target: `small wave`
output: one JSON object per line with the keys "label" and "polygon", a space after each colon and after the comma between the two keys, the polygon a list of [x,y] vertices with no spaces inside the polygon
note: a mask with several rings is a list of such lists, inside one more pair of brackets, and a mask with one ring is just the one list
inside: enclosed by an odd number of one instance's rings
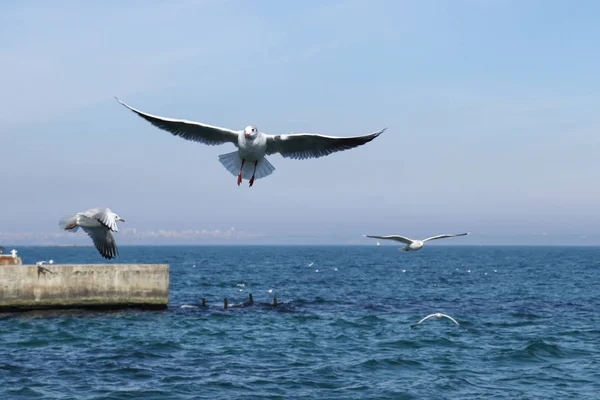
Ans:
{"label": "small wave", "polygon": [[530,341],[522,351],[533,356],[543,356],[547,355],[554,356],[559,356],[562,352],[561,347],[555,344],[546,343],[546,342],[540,339]]}
{"label": "small wave", "polygon": [[332,321],[331,325],[338,327],[353,327],[362,328],[367,327],[372,328],[377,324],[385,322],[387,320],[374,315],[373,315],[356,318],[349,318],[339,317]]}
{"label": "small wave", "polygon": [[313,300],[301,299],[294,299],[293,301],[295,305],[301,306],[312,305],[317,304],[317,305],[330,303],[323,298],[321,297],[317,297]]}
{"label": "small wave", "polygon": [[539,315],[534,313],[522,312],[515,312],[510,314],[512,317],[519,318],[535,319],[544,317],[543,315]]}
{"label": "small wave", "polygon": [[419,341],[422,343],[428,345],[440,345],[444,347],[449,347],[458,346],[458,344],[451,340],[446,338],[440,337],[442,338],[434,339],[426,339]]}
{"label": "small wave", "polygon": [[381,367],[400,366],[404,366],[419,367],[424,365],[420,362],[415,360],[405,359],[398,357],[389,357],[385,358],[375,359],[370,359],[361,363],[357,366],[371,370],[377,370]]}
{"label": "small wave", "polygon": [[502,328],[515,328],[532,325],[530,324],[532,323],[525,321],[519,321],[515,322],[487,322],[483,323],[483,326],[487,327]]}
{"label": "small wave", "polygon": [[48,346],[50,342],[48,340],[42,339],[29,339],[29,340],[19,343],[19,346],[30,348],[28,347],[43,347]]}
{"label": "small wave", "polygon": [[0,371],[4,370],[5,371],[21,374],[26,370],[25,368],[19,365],[6,363],[0,363]]}
{"label": "small wave", "polygon": [[379,347],[387,348],[392,349],[417,349],[422,347],[417,341],[402,339],[390,341],[385,341],[378,343]]}
{"label": "small wave", "polygon": [[534,340],[530,340],[524,347],[519,349],[503,350],[502,353],[504,353],[497,358],[526,362],[534,362],[551,358],[560,358],[564,357],[565,353],[564,349],[560,345],[548,343],[541,339],[536,339]]}

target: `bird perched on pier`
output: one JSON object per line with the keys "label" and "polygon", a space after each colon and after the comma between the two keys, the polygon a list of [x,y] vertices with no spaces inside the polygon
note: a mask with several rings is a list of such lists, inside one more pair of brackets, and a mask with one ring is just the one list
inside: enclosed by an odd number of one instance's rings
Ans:
{"label": "bird perched on pier", "polygon": [[439,318],[438,319],[443,317],[449,319],[457,325],[459,325],[459,323],[451,317],[447,315],[440,313],[435,313],[430,315],[429,315],[420,320],[419,322],[410,326],[412,328],[417,325],[420,324],[426,320],[433,317]]}
{"label": "bird perched on pier", "polygon": [[271,135],[260,132],[256,126],[250,125],[243,130],[238,131],[186,120],[168,118],[147,114],[128,105],[116,98],[123,105],[155,126],[190,141],[194,141],[209,145],[218,145],[230,142],[238,148],[233,152],[219,155],[219,160],[224,167],[237,178],[237,185],[241,185],[242,179],[249,179],[249,187],[254,184],[255,179],[263,178],[271,174],[276,169],[264,156],[279,153],[285,158],[300,159],[318,158],[336,152],[346,150],[366,144],[374,139],[388,128],[362,136],[346,137],[334,137],[308,133]]}
{"label": "bird perched on pier", "polygon": [[364,237],[381,239],[388,240],[392,240],[400,242],[407,244],[407,246],[399,249],[399,250],[404,251],[418,251],[424,247],[425,242],[432,240],[469,235],[468,231],[467,233],[453,234],[444,234],[431,237],[421,240],[415,240],[405,237],[397,235],[380,236],[368,235],[363,235]]}
{"label": "bird perched on pier", "polygon": [[111,259],[118,256],[118,251],[115,239],[112,232],[118,232],[117,221],[125,222],[125,220],[108,208],[95,208],[73,215],[62,217],[59,223],[60,228],[68,231],[75,232],[81,227],[92,240],[99,253],[106,259]]}

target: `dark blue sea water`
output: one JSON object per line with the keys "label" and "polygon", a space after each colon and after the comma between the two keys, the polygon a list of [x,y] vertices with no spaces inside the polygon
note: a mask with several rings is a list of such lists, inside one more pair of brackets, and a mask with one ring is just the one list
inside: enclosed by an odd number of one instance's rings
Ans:
{"label": "dark blue sea water", "polygon": [[[165,311],[126,310],[109,312],[59,311],[0,314],[0,399],[536,399],[600,399],[600,248],[572,247],[428,247],[417,253],[398,252],[395,247],[120,247],[121,262],[169,263],[171,267],[170,307]],[[86,263],[103,262],[93,248],[21,248],[19,253],[27,263],[53,258],[56,263]],[[458,320],[460,327],[445,319],[433,318],[411,329],[409,325],[434,312],[446,313]],[[249,292],[253,293],[255,306],[223,310],[223,297],[231,304],[247,302]],[[279,307],[269,306],[276,295]],[[204,296],[209,308],[199,307]]]}

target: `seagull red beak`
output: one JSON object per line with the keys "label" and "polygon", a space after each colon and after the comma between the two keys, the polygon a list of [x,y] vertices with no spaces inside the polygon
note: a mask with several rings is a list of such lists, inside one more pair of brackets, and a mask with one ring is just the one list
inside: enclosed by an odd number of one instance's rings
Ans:
{"label": "seagull red beak", "polygon": [[122,218],[119,218],[119,221],[124,222],[126,221]]}
{"label": "seagull red beak", "polygon": [[249,133],[245,133],[245,137],[247,138],[251,136],[250,135]]}

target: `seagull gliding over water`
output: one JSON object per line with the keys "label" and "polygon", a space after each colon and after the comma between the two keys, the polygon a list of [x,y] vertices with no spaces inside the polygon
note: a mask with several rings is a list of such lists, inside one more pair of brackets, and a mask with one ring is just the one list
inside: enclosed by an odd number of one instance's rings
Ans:
{"label": "seagull gliding over water", "polygon": [[405,237],[397,235],[379,236],[367,235],[363,235],[364,237],[381,239],[398,241],[407,244],[407,246],[399,249],[402,251],[418,251],[424,247],[424,243],[428,241],[459,236],[464,236],[469,234],[468,231],[467,233],[453,234],[444,234],[431,237],[421,240],[415,240]]}
{"label": "seagull gliding over water", "polygon": [[118,232],[117,221],[126,222],[120,216],[113,212],[108,208],[95,208],[82,212],[61,218],[59,224],[60,228],[68,231],[75,232],[81,227],[93,241],[94,245],[102,256],[107,259],[111,259],[118,256],[118,251],[115,240],[112,232]]}
{"label": "seagull gliding over water", "polygon": [[421,323],[430,318],[435,317],[439,319],[440,318],[444,317],[451,320],[453,322],[457,325],[459,325],[459,323],[451,317],[447,315],[440,313],[436,313],[429,315],[420,320],[419,322],[410,326],[411,328]]}

